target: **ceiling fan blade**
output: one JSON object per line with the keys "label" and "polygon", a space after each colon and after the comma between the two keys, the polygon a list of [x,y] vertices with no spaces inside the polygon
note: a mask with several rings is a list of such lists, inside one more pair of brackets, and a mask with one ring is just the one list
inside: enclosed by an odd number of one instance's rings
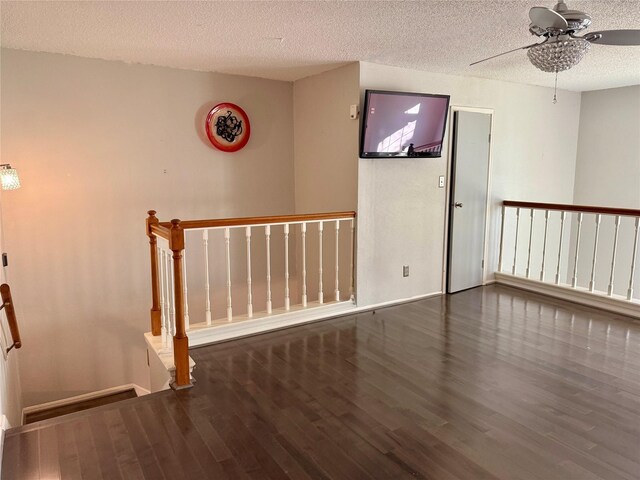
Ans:
{"label": "ceiling fan blade", "polygon": [[595,32],[591,32],[581,37],[592,43],[606,45],[631,46],[636,46],[640,45],[640,30],[629,29],[627,30],[610,30]]}
{"label": "ceiling fan blade", "polygon": [[568,24],[565,18],[555,11],[545,7],[534,7],[530,9],[529,16],[533,25],[535,25],[544,29],[552,28],[562,30],[568,29]]}
{"label": "ceiling fan blade", "polygon": [[470,64],[470,66],[472,66],[495,58],[504,55],[520,50],[525,50],[532,47],[536,45],[538,45],[538,43],[534,43],[534,44],[529,45],[522,47],[521,47],[508,51],[498,54]]}

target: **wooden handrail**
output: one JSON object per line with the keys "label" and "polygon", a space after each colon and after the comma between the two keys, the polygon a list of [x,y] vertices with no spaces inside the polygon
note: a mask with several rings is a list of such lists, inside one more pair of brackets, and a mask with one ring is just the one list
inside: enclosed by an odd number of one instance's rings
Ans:
{"label": "wooden handrail", "polygon": [[[330,220],[348,218],[355,218],[357,212],[351,211],[334,212],[307,214],[302,214],[256,217],[248,217],[221,219],[195,220],[180,221],[180,226],[184,229],[208,228],[237,226],[260,225],[284,223],[291,223],[313,221]],[[159,226],[169,230],[172,226],[171,222],[160,222]]]}
{"label": "wooden handrail", "polygon": [[6,349],[7,353],[13,348],[19,349],[22,345],[18,326],[12,299],[10,288],[8,284],[2,284],[0,287],[0,294],[3,302],[1,308],[5,309],[7,319],[13,342],[11,346]]}
{"label": "wooden handrail", "polygon": [[506,200],[502,203],[506,207],[515,207],[531,209],[548,210],[570,211],[586,213],[603,214],[637,217],[640,217],[640,209],[633,209],[609,207],[591,206],[565,204],[543,203],[531,202],[513,201]]}
{"label": "wooden handrail", "polygon": [[170,222],[163,222],[164,224],[159,223],[150,225],[149,232],[156,236],[158,236],[169,240],[170,236],[170,232],[171,224]]}

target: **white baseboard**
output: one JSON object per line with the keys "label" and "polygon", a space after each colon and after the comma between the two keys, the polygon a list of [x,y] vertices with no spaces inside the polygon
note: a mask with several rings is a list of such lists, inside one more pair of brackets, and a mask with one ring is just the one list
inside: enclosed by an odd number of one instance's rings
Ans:
{"label": "white baseboard", "polygon": [[584,288],[576,288],[566,285],[556,285],[516,276],[506,273],[495,272],[496,283],[512,286],[580,304],[605,310],[615,313],[640,319],[640,302],[635,301],[630,301],[625,298],[618,295],[609,296],[604,293],[595,292],[591,292]]}
{"label": "white baseboard", "polygon": [[137,395],[141,396],[149,394],[149,390],[143,388],[135,384],[126,384],[97,391],[91,392],[62,399],[26,407],[22,411],[22,421],[23,425],[27,414],[33,413],[76,403],[101,397],[122,392],[127,390],[134,389]]}
{"label": "white baseboard", "polygon": [[322,305],[304,308],[300,306],[292,306],[289,311],[280,310],[268,315],[261,314],[250,319],[241,317],[231,322],[221,321],[214,321],[210,327],[203,323],[192,325],[187,333],[190,347],[205,345],[266,332],[350,313],[357,310],[351,301],[333,302]]}
{"label": "white baseboard", "polygon": [[392,300],[375,304],[365,305],[367,306],[356,307],[348,313],[357,313],[365,311],[369,311],[381,308],[404,304],[437,296],[443,295],[443,291],[440,291],[431,293],[418,295],[401,299]]}

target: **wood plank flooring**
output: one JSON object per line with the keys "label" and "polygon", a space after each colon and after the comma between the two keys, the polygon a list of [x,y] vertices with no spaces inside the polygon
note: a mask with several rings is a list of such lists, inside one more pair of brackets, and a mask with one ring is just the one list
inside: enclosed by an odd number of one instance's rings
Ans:
{"label": "wood plank flooring", "polygon": [[1,473],[4,479],[338,479],[407,479],[604,480],[640,478],[640,324],[625,318],[504,287],[490,286],[459,293],[191,350],[196,365],[196,387],[182,392],[163,392],[8,430]]}

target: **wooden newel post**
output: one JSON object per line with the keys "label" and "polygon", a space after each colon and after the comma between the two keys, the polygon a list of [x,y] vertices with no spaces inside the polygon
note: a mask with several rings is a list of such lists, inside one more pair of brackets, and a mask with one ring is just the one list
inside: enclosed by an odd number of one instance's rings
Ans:
{"label": "wooden newel post", "polygon": [[157,211],[151,210],[147,212],[149,216],[146,220],[146,224],[147,234],[149,238],[150,250],[151,277],[152,295],[152,307],[150,312],[151,320],[151,329],[152,335],[157,336],[161,335],[161,311],[159,303],[159,282],[157,257],[157,239],[151,230],[153,225],[159,225],[159,220],[155,215]]}
{"label": "wooden newel post", "polygon": [[192,386],[190,378],[188,347],[188,338],[186,334],[184,314],[185,310],[184,300],[183,257],[183,253],[185,242],[184,231],[180,224],[180,220],[174,218],[171,223],[169,246],[173,253],[174,277],[175,313],[175,334],[173,339],[175,372],[175,383],[171,385],[173,389],[187,388]]}

